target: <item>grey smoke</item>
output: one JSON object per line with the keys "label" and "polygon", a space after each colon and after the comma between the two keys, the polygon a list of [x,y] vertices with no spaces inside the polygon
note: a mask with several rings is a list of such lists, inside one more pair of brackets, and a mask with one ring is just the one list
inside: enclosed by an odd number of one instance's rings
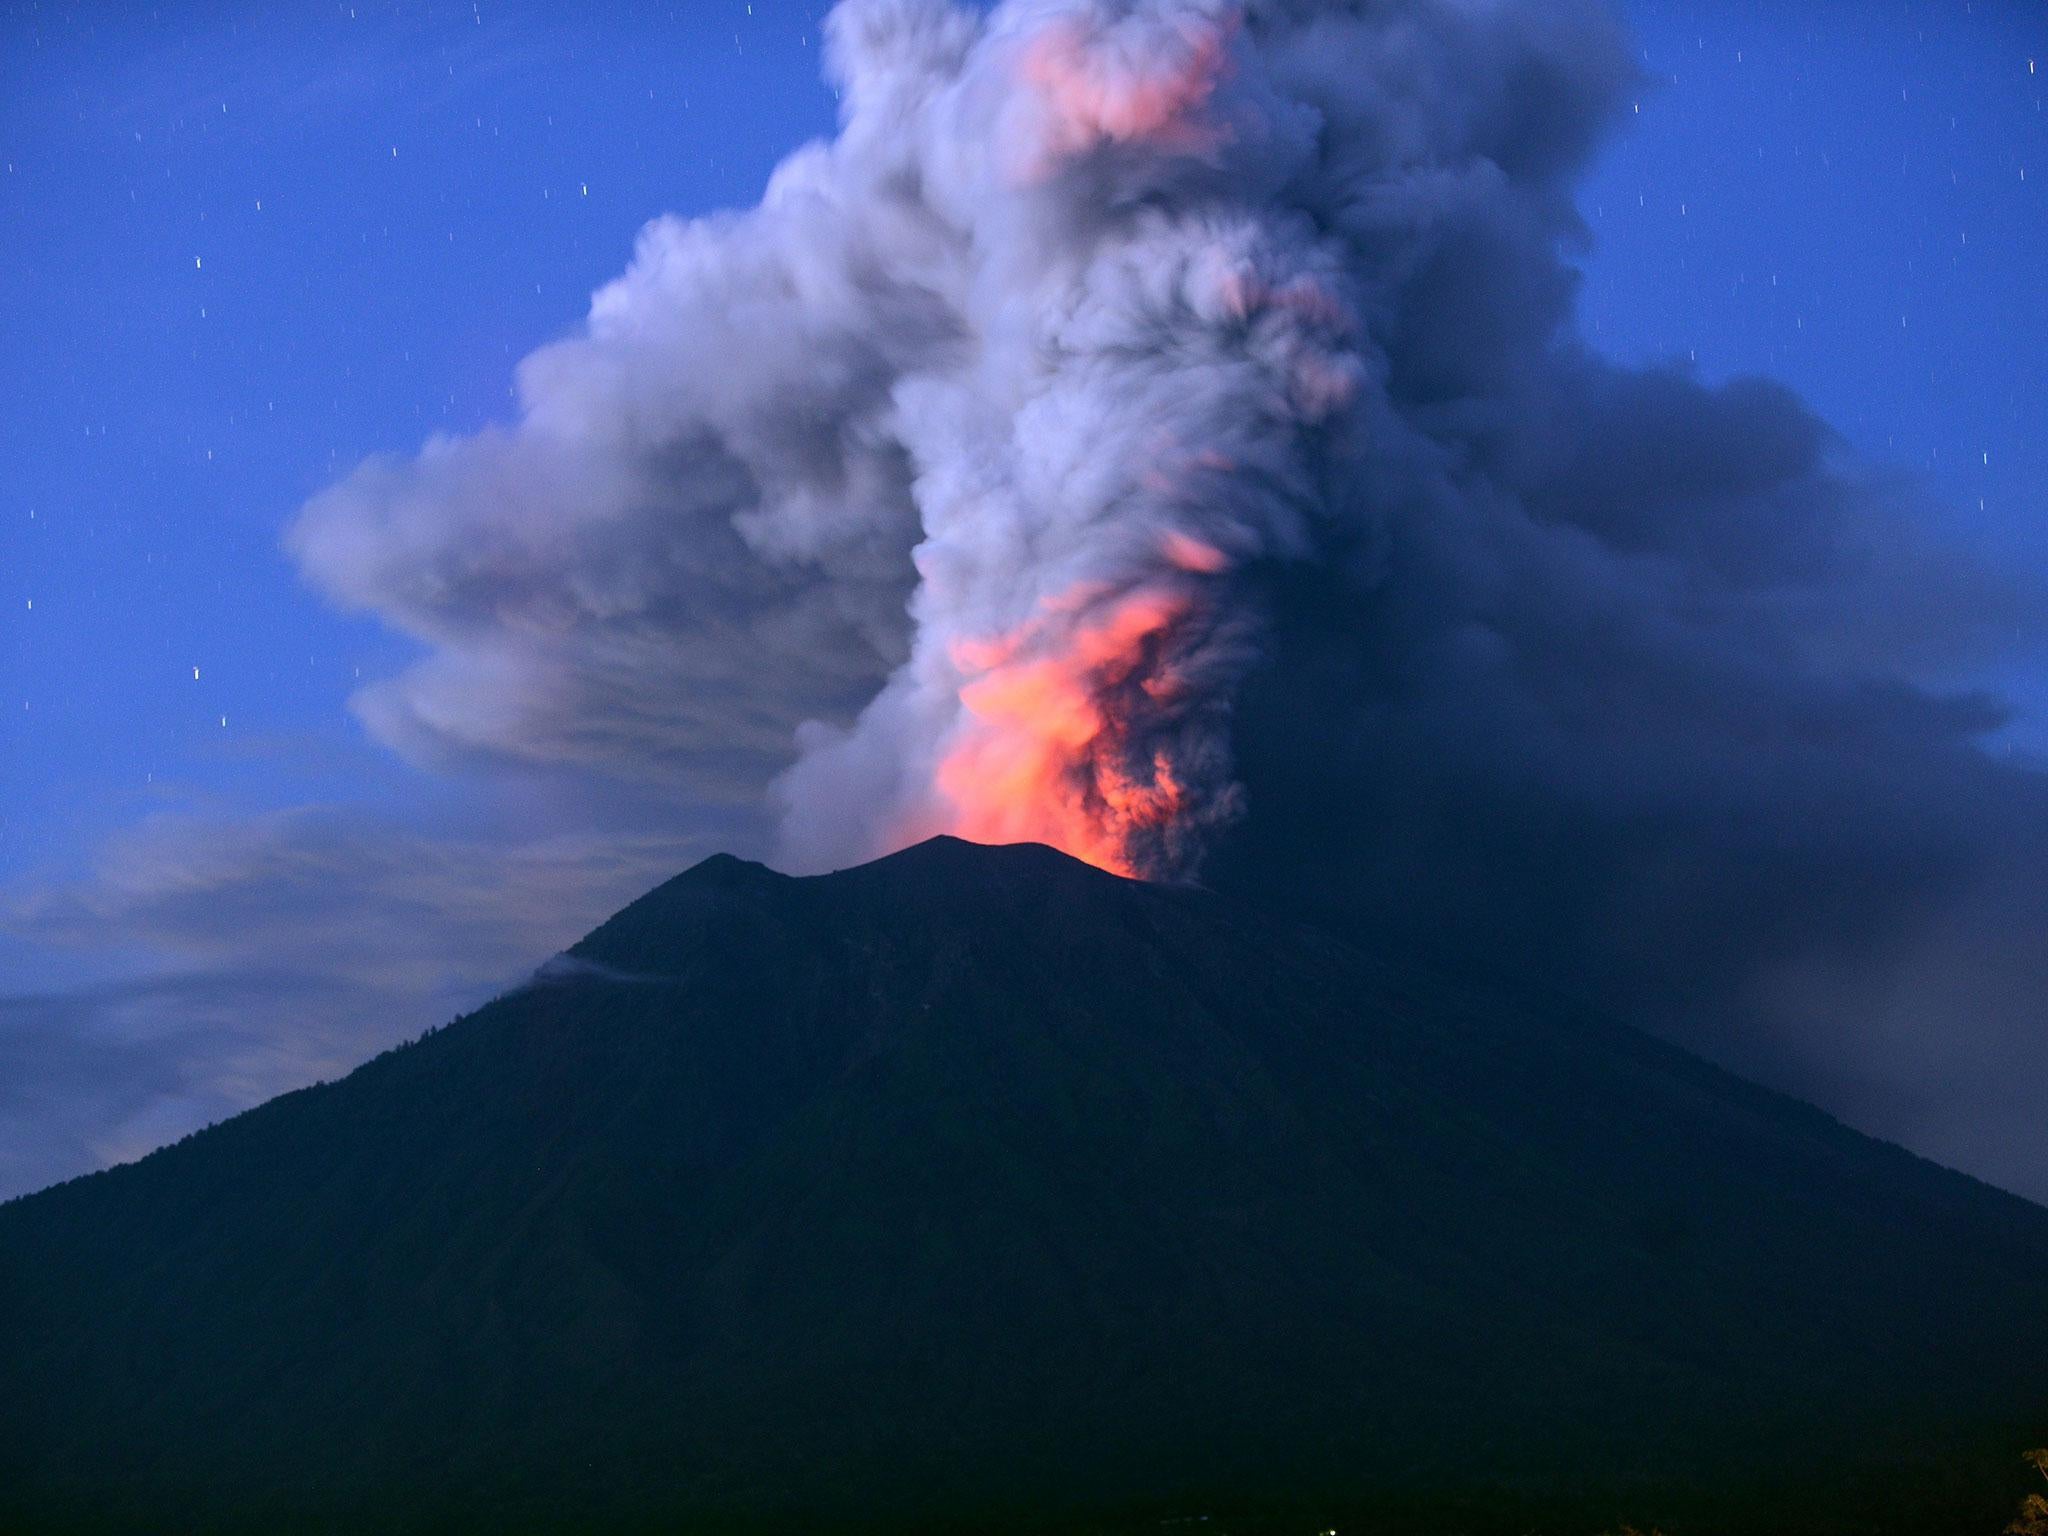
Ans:
{"label": "grey smoke", "polygon": [[1914,488],[1870,476],[1786,390],[1612,366],[1572,339],[1574,186],[1635,84],[1624,34],[1593,0],[1009,1],[983,13],[928,0],[846,0],[827,27],[842,131],[789,157],[754,210],[648,226],[628,273],[595,296],[586,332],[526,360],[514,425],[366,466],[305,509],[289,542],[312,581],[421,640],[424,659],[357,700],[373,731],[430,760],[503,761],[667,786],[680,802],[774,807],[779,863],[821,869],[960,822],[938,766],[990,728],[962,698],[996,641],[1053,656],[1136,600],[1171,606],[1142,674],[1115,680],[1118,731],[1099,748],[1143,785],[1166,763],[1187,798],[1171,823],[1127,828],[1132,863],[1276,900],[1370,942],[1617,1011],[1953,1161],[2048,1195],[2048,1131],[2021,1083],[2048,1080],[2048,794],[2038,771],[1984,752],[2005,711],[1967,686],[2019,632],[2039,640],[2040,584],[1951,548]]}

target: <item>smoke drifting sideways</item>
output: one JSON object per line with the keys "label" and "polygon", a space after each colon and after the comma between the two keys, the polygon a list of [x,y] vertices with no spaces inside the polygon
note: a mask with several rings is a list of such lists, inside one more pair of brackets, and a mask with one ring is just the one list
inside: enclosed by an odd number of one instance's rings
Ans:
{"label": "smoke drifting sideways", "polygon": [[1240,889],[1409,956],[1562,992],[1632,1018],[1952,1161],[2048,1195],[2048,1134],[2023,1082],[2048,1079],[2048,783],[1982,748],[2004,717],[1995,699],[1943,686],[2037,616],[2040,593],[1947,547],[1912,490],[1859,471],[1796,397],[1763,381],[1710,389],[1679,370],[1622,370],[1572,339],[1574,186],[1636,84],[1624,31],[1592,0],[1009,0],[984,13],[930,0],[845,0],[827,23],[841,131],[788,157],[753,210],[646,227],[628,272],[595,296],[585,332],[525,359],[516,424],[366,465],[304,509],[287,541],[312,582],[423,641],[424,659],[356,701],[378,736],[426,760],[503,762],[659,784],[698,802],[772,807],[777,861],[796,870],[842,865],[933,833],[1048,842],[1116,871]]}

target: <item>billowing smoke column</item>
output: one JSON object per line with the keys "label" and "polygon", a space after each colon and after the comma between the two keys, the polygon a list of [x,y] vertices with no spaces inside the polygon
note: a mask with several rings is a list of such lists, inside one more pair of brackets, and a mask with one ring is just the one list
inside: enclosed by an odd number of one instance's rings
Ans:
{"label": "billowing smoke column", "polygon": [[1500,155],[1529,124],[1493,119],[1513,89],[1593,95],[1626,73],[1605,18],[1582,7],[1255,6],[1010,4],[979,28],[933,6],[845,6],[834,20],[850,110],[841,152],[859,157],[879,124],[952,261],[937,284],[954,325],[945,346],[895,384],[891,428],[910,456],[920,528],[911,656],[846,736],[818,730],[779,789],[791,857],[839,862],[925,832],[1047,841],[1118,872],[1191,874],[1211,832],[1242,811],[1229,740],[1233,695],[1265,650],[1263,604],[1246,570],[1319,558],[1374,533],[1385,508],[1366,493],[1333,492],[1332,475],[1369,471],[1368,443],[1387,423],[1386,291],[1438,223],[1473,205],[1507,207],[1539,244],[1570,226],[1569,204],[1542,175],[1517,188]]}
{"label": "billowing smoke column", "polygon": [[[1011,3],[983,19],[935,2],[856,0],[831,17],[831,61],[845,91],[843,134],[786,162],[760,208],[737,218],[651,225],[631,272],[596,298],[587,335],[528,360],[519,432],[432,444],[416,464],[373,463],[307,511],[293,544],[314,575],[344,598],[377,606],[437,647],[432,660],[361,701],[371,724],[401,745],[690,774],[748,753],[758,773],[808,717],[803,756],[776,787],[792,862],[839,863],[931,831],[1046,840],[1112,869],[1164,876],[1192,872],[1207,833],[1241,812],[1228,741],[1232,693],[1261,653],[1262,609],[1239,573],[1262,562],[1312,560],[1383,511],[1328,484],[1386,412],[1385,287],[1427,224],[1501,201],[1545,239],[1569,223],[1569,207],[1542,178],[1521,190],[1493,152],[1528,125],[1490,118],[1513,89],[1588,91],[1621,69],[1606,23],[1584,8]],[[848,730],[843,712],[886,671],[888,682]]]}
{"label": "billowing smoke column", "polygon": [[938,830],[990,841],[1043,840],[1118,872],[1164,876],[1192,871],[1209,832],[1241,810],[1229,749],[1230,698],[1261,650],[1261,615],[1235,574],[1256,561],[1310,555],[1327,508],[1315,481],[1328,437],[1355,431],[1359,398],[1371,388],[1369,343],[1344,241],[1320,235],[1287,184],[1314,171],[1321,114],[1274,91],[1259,45],[1277,21],[1221,5],[1010,5],[976,30],[932,7],[842,8],[834,32],[850,98],[848,143],[882,115],[955,262],[943,285],[955,332],[937,356],[896,383],[892,426],[911,459],[920,526],[911,656],[846,736],[820,732],[779,788],[792,854],[840,860]]}
{"label": "billowing smoke column", "polygon": [[[414,755],[637,780],[741,822],[771,804],[776,857],[797,869],[841,865],[933,832],[1048,841],[1110,869],[1246,889],[1405,952],[1571,990],[1905,1133],[1928,1111],[1921,1083],[1981,1071],[1943,1103],[2014,1101],[2048,1034],[2048,808],[2039,774],[1980,750],[2003,716],[1992,700],[1939,684],[1983,672],[2048,603],[1935,542],[1913,491],[1845,468],[1830,435],[1789,393],[1757,381],[1710,390],[1680,371],[1617,369],[1571,340],[1573,184],[1634,85],[1623,36],[1594,0],[1009,0],[984,14],[932,0],[846,0],[828,26],[843,129],[789,157],[754,210],[647,227],[629,272],[595,296],[586,332],[525,361],[517,425],[367,464],[304,511],[290,544],[316,582],[422,640],[426,658],[357,701],[373,730]],[[1955,1122],[1934,1140],[1967,1162],[1973,1129]],[[1941,1030],[1976,1031],[1972,1051],[1944,1050]]]}

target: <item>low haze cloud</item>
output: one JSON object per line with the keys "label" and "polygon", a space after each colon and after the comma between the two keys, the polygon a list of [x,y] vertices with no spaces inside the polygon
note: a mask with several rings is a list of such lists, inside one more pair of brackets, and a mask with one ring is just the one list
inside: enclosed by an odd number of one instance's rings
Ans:
{"label": "low haze cloud", "polygon": [[91,879],[19,890],[0,911],[0,927],[51,949],[105,950],[111,935],[126,948],[128,975],[109,981],[0,995],[0,1199],[140,1154],[306,1082],[339,1076],[372,1054],[505,990],[622,904],[695,858],[695,845],[675,836],[550,837],[532,840],[440,837],[343,811],[308,810],[253,818],[166,816],[145,823],[107,849]]}

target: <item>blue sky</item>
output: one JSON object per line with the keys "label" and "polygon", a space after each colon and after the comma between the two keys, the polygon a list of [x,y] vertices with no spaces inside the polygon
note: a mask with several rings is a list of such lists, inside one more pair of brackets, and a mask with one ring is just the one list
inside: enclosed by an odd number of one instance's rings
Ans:
{"label": "blue sky", "polygon": [[831,126],[832,97],[818,77],[812,10],[766,3],[601,17],[567,26],[531,8],[477,22],[470,8],[314,7],[275,16],[218,7],[208,15],[10,16],[7,32],[3,204],[12,269],[0,306],[12,344],[1,454],[8,516],[0,560],[9,588],[0,876],[81,862],[109,828],[183,798],[261,808],[340,798],[434,795],[434,788],[365,743],[342,707],[353,686],[402,654],[371,622],[337,616],[306,592],[277,546],[281,524],[306,497],[363,458],[507,414],[513,362],[581,320],[591,289],[620,270],[648,217],[751,202],[782,153]]}
{"label": "blue sky", "polygon": [[[580,323],[591,289],[620,272],[645,219],[749,205],[786,151],[832,127],[834,101],[818,75],[818,4],[696,0],[677,7],[357,4],[90,8],[10,4],[0,18],[0,333],[0,881],[18,916],[0,929],[0,999],[59,999],[247,961],[169,920],[129,921],[138,827],[318,814],[472,850],[648,828],[644,807],[577,804],[549,784],[425,771],[370,740],[347,707],[359,682],[393,672],[411,650],[368,618],[336,612],[306,588],[279,543],[294,510],[365,457],[506,416],[515,360]],[[2048,557],[2048,205],[2048,20],[2033,5],[1631,2],[1647,82],[1638,108],[1585,187],[1582,328],[1592,345],[1628,362],[1683,357],[1712,381],[1760,371],[1796,387],[1873,470],[1936,499],[1956,532],[2016,563]],[[153,1110],[110,1147],[122,1151],[418,1027],[576,929],[711,834],[696,826],[570,880],[532,907],[477,918],[498,936],[327,1043]],[[2015,700],[2012,751],[2048,745],[2048,660],[2005,653],[1985,679]]]}
{"label": "blue sky", "polygon": [[[1757,372],[1791,383],[1869,463],[1921,475],[1957,520],[2031,559],[2048,554],[2048,307],[2039,300],[2048,218],[2040,160],[2048,142],[2042,104],[2048,16],[2036,8],[1966,4],[1688,4],[1640,0],[1630,6],[1652,86],[1581,200],[1598,244],[1586,264],[1585,329],[1596,345],[1624,360],[1686,355],[1710,378]],[[2037,678],[2014,679],[2040,698]]]}

